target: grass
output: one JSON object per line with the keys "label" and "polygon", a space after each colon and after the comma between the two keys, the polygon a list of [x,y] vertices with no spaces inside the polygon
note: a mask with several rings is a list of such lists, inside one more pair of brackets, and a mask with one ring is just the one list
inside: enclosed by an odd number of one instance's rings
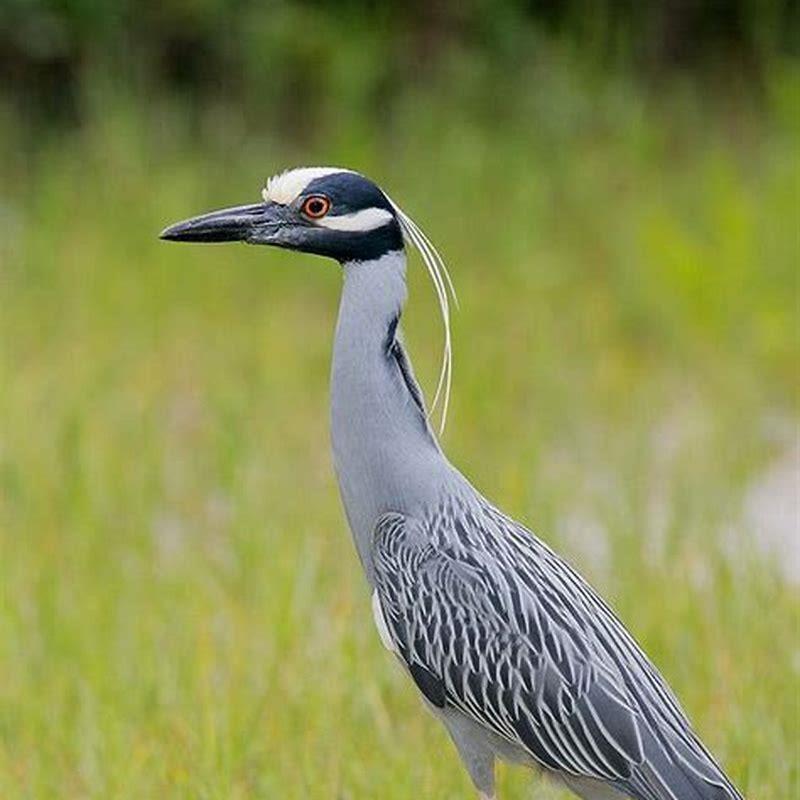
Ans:
{"label": "grass", "polygon": [[[331,120],[326,134],[294,148],[270,130],[205,116],[197,133],[174,104],[127,105],[104,97],[79,131],[28,138],[10,112],[1,117],[0,139],[22,156],[0,165],[0,794],[4,798],[454,798],[468,796],[469,784],[452,748],[374,634],[366,589],[338,502],[327,446],[327,373],[339,284],[337,266],[306,257],[243,247],[189,248],[157,242],[163,224],[210,208],[253,199],[265,174],[295,162],[345,162],[376,176],[414,214],[448,256],[460,292],[453,411],[444,446],[481,489],[573,560],[613,604],[675,688],[698,729],[751,800],[797,796],[799,596],[776,562],[757,547],[758,520],[747,512],[750,489],[785,451],[796,429],[798,127],[795,75],[778,70],[758,113],[702,104],[678,92],[653,101],[624,86],[591,91],[548,84],[523,95],[506,118],[471,112],[475,98],[448,98],[437,87],[405,98],[387,136],[360,120]],[[406,326],[418,370],[430,386],[438,357],[439,327],[421,270],[413,270]],[[502,768],[499,797],[556,797],[527,772]]]}

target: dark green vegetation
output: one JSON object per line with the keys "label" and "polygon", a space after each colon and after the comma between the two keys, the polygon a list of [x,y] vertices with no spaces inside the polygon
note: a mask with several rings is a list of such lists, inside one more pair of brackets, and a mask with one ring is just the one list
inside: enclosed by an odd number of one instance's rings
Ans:
{"label": "dark green vegetation", "polygon": [[[262,248],[174,246],[155,238],[165,223],[221,205],[254,200],[266,175],[294,163],[348,164],[376,178],[419,221],[448,258],[462,302],[454,319],[456,383],[445,448],[481,489],[573,560],[613,604],[672,683],[703,736],[751,800],[792,797],[798,788],[798,575],[783,564],[792,552],[798,353],[797,310],[800,72],[789,56],[764,56],[758,35],[728,67],[656,68],[645,82],[631,76],[648,61],[626,46],[625,66],[611,65],[562,27],[499,28],[475,45],[457,33],[422,48],[419,29],[408,35],[406,62],[384,58],[403,49],[382,23],[374,28],[311,6],[279,6],[276,18],[251,10],[260,45],[240,48],[248,68],[224,70],[225,59],[188,47],[200,75],[163,74],[145,39],[88,36],[63,109],[39,77],[32,96],[5,85],[0,117],[0,322],[0,795],[4,798],[461,798],[469,787],[453,751],[373,631],[368,597],[336,496],[327,443],[327,374],[340,279],[336,265]],[[438,362],[440,326],[422,270],[413,267],[406,330],[421,379],[430,387]],[[556,797],[524,771],[501,771],[501,798]],[[120,70],[108,69],[109,42],[129,41]],[[781,507],[789,512],[777,536],[768,522]]]}

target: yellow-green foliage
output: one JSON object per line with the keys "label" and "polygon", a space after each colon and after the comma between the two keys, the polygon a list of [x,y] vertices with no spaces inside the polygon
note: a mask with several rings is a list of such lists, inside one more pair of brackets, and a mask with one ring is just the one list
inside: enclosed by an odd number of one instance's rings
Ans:
{"label": "yellow-green foliage", "polygon": [[[265,175],[294,163],[341,163],[363,170],[384,184],[447,254],[462,302],[454,322],[456,379],[446,449],[480,488],[573,560],[608,597],[675,688],[704,738],[751,800],[787,799],[797,790],[799,601],[777,562],[759,547],[752,489],[785,453],[796,426],[799,135],[798,76],[776,68],[759,108],[733,109],[675,91],[648,98],[624,85],[577,90],[557,75],[495,109],[463,97],[470,78],[407,95],[383,126],[328,109],[318,130],[293,146],[291,137],[213,111],[191,121],[170,101],[124,102],[99,93],[81,130],[27,136],[9,111],[1,117],[0,255],[0,798],[461,798],[470,786],[444,733],[426,712],[373,630],[366,587],[341,513],[328,453],[327,375],[340,278],[335,264],[259,248],[177,246],[156,240],[165,223],[216,207],[255,200]],[[421,378],[429,386],[438,362],[440,330],[422,270],[413,269],[406,329]],[[557,796],[523,771],[501,770],[501,798]]]}

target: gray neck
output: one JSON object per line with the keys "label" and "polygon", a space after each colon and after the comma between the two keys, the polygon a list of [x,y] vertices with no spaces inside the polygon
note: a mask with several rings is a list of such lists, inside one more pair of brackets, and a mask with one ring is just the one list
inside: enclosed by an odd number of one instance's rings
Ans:
{"label": "gray neck", "polygon": [[333,352],[331,399],[331,431],[335,467],[344,506],[357,548],[368,577],[372,582],[371,544],[374,527],[379,516],[389,510],[412,515],[437,499],[444,484],[452,478],[454,471],[443,455],[427,420],[418,386],[411,373],[410,363],[394,334],[407,294],[405,280],[406,255],[399,251],[389,253],[376,260],[344,264],[344,282]]}

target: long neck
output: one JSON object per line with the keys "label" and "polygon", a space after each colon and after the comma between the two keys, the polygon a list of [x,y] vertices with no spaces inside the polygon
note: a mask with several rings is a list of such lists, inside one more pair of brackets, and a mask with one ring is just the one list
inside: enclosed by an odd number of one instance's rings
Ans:
{"label": "long neck", "polygon": [[408,359],[397,338],[399,319],[406,297],[404,252],[390,252],[377,260],[344,264],[344,284],[334,343],[331,394],[331,429],[335,467],[343,502],[361,560],[371,581],[370,545],[376,520],[383,512],[392,511],[412,514],[436,497],[453,471],[443,455],[427,421],[420,390],[413,377]]}

